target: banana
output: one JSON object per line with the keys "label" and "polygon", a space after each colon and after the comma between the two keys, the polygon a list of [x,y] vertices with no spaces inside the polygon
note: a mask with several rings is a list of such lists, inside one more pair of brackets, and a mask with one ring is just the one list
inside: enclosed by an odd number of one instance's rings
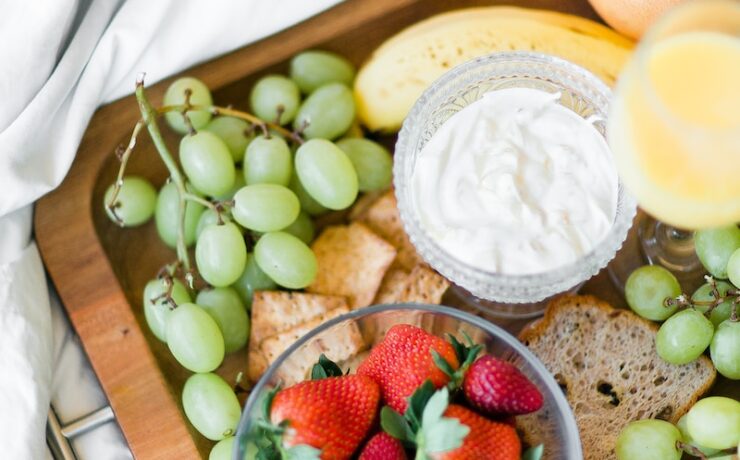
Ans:
{"label": "banana", "polygon": [[359,119],[371,130],[388,132],[397,130],[416,99],[434,80],[453,67],[473,58],[497,51],[528,50],[557,55],[589,69],[611,85],[631,52],[633,45],[631,41],[604,26],[584,18],[551,11],[495,6],[489,7],[464,9],[438,15],[409,27],[389,39],[376,50],[357,75],[354,89]]}

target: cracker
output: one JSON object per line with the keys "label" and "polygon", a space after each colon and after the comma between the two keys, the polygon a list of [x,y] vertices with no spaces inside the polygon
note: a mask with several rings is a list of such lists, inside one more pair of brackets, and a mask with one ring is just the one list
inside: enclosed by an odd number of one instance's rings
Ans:
{"label": "cracker", "polygon": [[409,271],[423,261],[416,251],[403,227],[397,207],[397,202],[393,190],[389,190],[379,198],[364,212],[358,217],[358,221],[363,223],[376,233],[387,241],[397,249],[397,259],[393,264],[399,266]]}
{"label": "cracker", "polygon": [[395,268],[391,267],[386,273],[382,281],[375,298],[373,304],[385,304],[396,303],[400,297],[406,285],[409,278],[409,273],[405,270],[401,268]]}
{"label": "cracker", "polygon": [[449,287],[449,281],[424,264],[418,264],[411,272],[408,276],[407,282],[399,298],[398,302],[405,303],[418,303],[437,304],[441,303],[442,297]]}
{"label": "cracker", "polygon": [[251,330],[248,348],[248,376],[251,381],[256,382],[271,362],[264,355],[260,347],[261,343],[268,338],[297,327],[332,310],[341,309],[347,310],[347,302],[345,298],[337,296],[327,296],[295,292],[275,291],[255,291],[251,314]]}
{"label": "cracker", "polygon": [[370,207],[384,194],[380,191],[373,191],[364,193],[357,199],[352,207],[349,212],[348,217],[351,220],[355,220],[362,219],[365,214]]}
{"label": "cracker", "polygon": [[[320,355],[324,354],[330,359],[336,362],[347,359],[363,350],[365,345],[357,325],[354,321],[348,321],[316,337],[293,353],[290,358],[281,365],[279,375],[286,384],[291,384],[305,379],[313,364],[317,362]],[[293,343],[301,337],[321,324],[342,314],[346,313],[350,310],[345,307],[333,310],[293,329],[269,338],[262,343],[260,348],[270,364]]]}
{"label": "cracker", "polygon": [[374,299],[384,275],[396,256],[396,251],[393,246],[360,223],[353,223],[348,226],[328,226],[313,243],[312,248],[318,263],[318,271],[315,280],[307,287],[307,291],[327,295],[339,295],[347,297],[351,309],[361,308],[370,305]]}
{"label": "cracker", "polygon": [[369,351],[366,350],[353,355],[348,358],[337,363],[341,370],[346,373],[354,374],[361,363],[368,357]]}

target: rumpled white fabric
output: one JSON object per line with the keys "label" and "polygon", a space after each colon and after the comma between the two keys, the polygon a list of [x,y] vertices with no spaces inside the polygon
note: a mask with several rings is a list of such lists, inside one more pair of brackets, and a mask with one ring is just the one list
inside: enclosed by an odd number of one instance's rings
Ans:
{"label": "rumpled white fabric", "polygon": [[232,50],[282,29],[324,10],[340,0],[185,0],[0,0],[0,444],[3,458],[38,460],[45,457],[44,429],[52,379],[52,349],[49,298],[42,264],[36,247],[31,238],[31,203],[60,184],[69,169],[86,126],[97,106],[132,92],[136,74],[145,71],[150,84],[192,65]]}

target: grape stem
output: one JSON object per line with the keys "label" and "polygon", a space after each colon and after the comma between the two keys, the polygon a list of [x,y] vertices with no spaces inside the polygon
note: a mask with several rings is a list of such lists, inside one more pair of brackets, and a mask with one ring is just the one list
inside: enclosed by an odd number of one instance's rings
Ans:
{"label": "grape stem", "polygon": [[166,298],[172,307],[174,303],[171,299],[172,279],[181,268],[189,290],[194,288],[196,273],[191,263],[185,239],[185,209],[188,201],[200,204],[216,212],[219,224],[223,224],[222,214],[227,207],[233,207],[233,200],[217,201],[210,201],[186,190],[184,175],[170,152],[159,129],[157,118],[168,112],[179,112],[183,117],[190,136],[196,132],[188,115],[189,111],[207,111],[216,116],[222,115],[238,118],[249,122],[252,131],[259,126],[269,138],[269,128],[300,145],[304,142],[299,132],[292,132],[277,124],[264,121],[254,115],[228,107],[222,107],[211,105],[193,105],[190,100],[191,90],[185,90],[185,103],[155,108],[147,98],[144,87],[144,73],[140,73],[136,80],[135,95],[141,115],[133,129],[128,145],[124,150],[120,145],[116,150],[116,155],[121,162],[111,197],[105,205],[107,209],[118,225],[123,226],[123,221],[115,210],[120,204],[117,200],[122,186],[125,171],[141,130],[146,127],[154,145],[169,174],[169,179],[175,184],[178,194],[178,225],[176,246],[177,262],[165,266],[160,274],[167,284],[168,290],[161,298]]}
{"label": "grape stem", "polygon": [[707,456],[700,450],[696,447],[681,441],[676,441],[676,447],[680,450],[682,450],[691,455],[697,457],[701,460],[707,460]]}
{"label": "grape stem", "polygon": [[118,225],[122,227],[124,226],[124,222],[117,213],[116,209],[120,204],[117,199],[123,184],[124,173],[129,159],[136,144],[138,135],[145,124],[143,120],[139,120],[134,127],[127,147],[123,150],[120,144],[116,150],[116,155],[119,159],[120,163],[119,169],[110,200],[106,203],[106,207],[115,220]]}
{"label": "grape stem", "polygon": [[716,281],[712,276],[706,275],[704,280],[710,285],[712,300],[694,300],[686,294],[682,294],[675,298],[670,297],[664,298],[664,306],[668,308],[673,307],[683,308],[708,307],[704,314],[708,318],[714,309],[724,302],[730,300],[732,301],[731,310],[730,321],[738,321],[737,310],[737,305],[740,304],[740,289],[734,288],[729,288],[724,296],[720,292]]}
{"label": "grape stem", "polygon": [[194,288],[194,278],[191,267],[190,258],[185,241],[185,217],[186,203],[189,194],[186,189],[184,179],[175,160],[171,154],[160,132],[157,121],[158,112],[154,109],[146,96],[144,89],[144,75],[142,74],[137,78],[135,93],[142,117],[155,147],[168,170],[171,179],[177,188],[179,200],[178,205],[178,233],[176,245],[177,259],[181,262],[185,275],[185,279],[190,289]]}
{"label": "grape stem", "polygon": [[157,115],[175,111],[175,112],[186,113],[189,111],[205,111],[209,112],[214,116],[228,116],[244,120],[254,125],[262,128],[263,132],[267,133],[266,137],[269,137],[269,133],[268,128],[276,132],[300,145],[305,143],[299,132],[293,132],[276,123],[265,121],[250,113],[227,107],[222,107],[214,105],[191,105],[187,99],[185,104],[164,106],[156,109]]}

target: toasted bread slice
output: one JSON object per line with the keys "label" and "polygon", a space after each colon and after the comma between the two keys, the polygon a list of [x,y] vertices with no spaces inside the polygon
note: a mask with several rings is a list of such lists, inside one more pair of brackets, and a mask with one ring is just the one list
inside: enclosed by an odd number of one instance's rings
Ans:
{"label": "toasted bread slice", "polygon": [[[709,359],[703,356],[691,363],[679,366],[666,363],[656,353],[654,341],[658,326],[627,310],[614,308],[593,296],[565,296],[554,301],[548,306],[543,319],[521,332],[520,339],[545,365],[563,389],[575,415],[586,460],[616,459],[615,446],[618,435],[629,422],[640,419],[659,418],[675,423],[714,382],[716,373]],[[525,433],[536,433],[546,428],[536,413],[516,419]]]}

